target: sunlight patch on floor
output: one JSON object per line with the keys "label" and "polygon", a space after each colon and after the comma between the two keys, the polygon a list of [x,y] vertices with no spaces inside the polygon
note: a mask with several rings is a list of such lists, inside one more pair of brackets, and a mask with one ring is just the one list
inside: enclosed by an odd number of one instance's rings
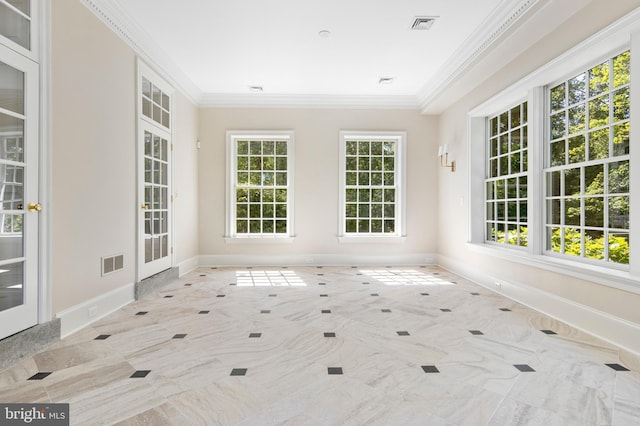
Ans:
{"label": "sunlight patch on floor", "polygon": [[436,285],[454,285],[452,283],[436,276],[429,275],[415,270],[391,270],[385,269],[383,270],[361,270],[360,272],[364,275],[379,281],[386,285],[393,286],[402,286],[427,285],[431,286]]}
{"label": "sunlight patch on floor", "polygon": [[265,287],[288,286],[306,286],[306,283],[293,271],[282,271],[253,270],[249,271],[236,271],[237,286],[252,287]]}

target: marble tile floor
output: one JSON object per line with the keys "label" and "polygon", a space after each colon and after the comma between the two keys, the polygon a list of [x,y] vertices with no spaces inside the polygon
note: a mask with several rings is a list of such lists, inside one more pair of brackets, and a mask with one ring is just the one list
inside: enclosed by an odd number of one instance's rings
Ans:
{"label": "marble tile floor", "polygon": [[157,292],[127,306],[0,373],[0,402],[69,403],[71,424],[84,425],[540,425],[640,425],[640,359],[615,347],[434,266],[328,267],[257,267],[249,268],[201,268],[178,279]]}

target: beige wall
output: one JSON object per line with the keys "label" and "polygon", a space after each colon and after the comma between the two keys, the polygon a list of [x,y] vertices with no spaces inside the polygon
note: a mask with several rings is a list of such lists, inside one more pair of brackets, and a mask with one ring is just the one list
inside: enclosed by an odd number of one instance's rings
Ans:
{"label": "beige wall", "polygon": [[198,208],[198,151],[196,145],[198,137],[198,108],[180,93],[176,92],[174,96],[174,119],[175,131],[173,143],[175,147],[174,164],[175,173],[174,185],[175,203],[174,232],[175,260],[176,264],[191,260],[196,261],[199,253]]}
{"label": "beige wall", "polygon": [[[52,261],[52,305],[54,314],[135,281],[136,259],[136,86],[135,54],[121,39],[100,21],[78,0],[57,0],[52,3]],[[196,108],[179,93],[175,98],[175,184],[181,195],[176,207],[176,258],[178,262],[197,254],[197,215],[193,207],[197,200],[197,162],[194,148],[197,126]],[[124,252],[124,270],[101,278],[100,257]]]}
{"label": "beige wall", "polygon": [[[202,145],[199,156],[200,208],[200,255],[303,255],[311,257],[315,255],[415,255],[435,252],[436,220],[436,185],[437,161],[433,154],[437,141],[436,120],[413,111],[304,109],[239,109],[201,108],[200,113],[200,138]],[[295,130],[295,231],[297,236],[293,244],[227,244],[223,238],[225,231],[226,130]],[[407,131],[407,238],[404,243],[390,245],[368,244],[340,244],[337,239],[338,221],[338,200],[339,130],[352,130]]]}
{"label": "beige wall", "polygon": [[593,0],[559,28],[491,77],[442,114],[439,119],[439,128],[441,143],[449,143],[460,166],[459,171],[454,174],[443,171],[439,172],[438,252],[452,264],[459,263],[476,269],[481,273],[510,282],[525,284],[632,322],[640,324],[640,295],[585,281],[533,267],[521,265],[470,251],[468,245],[468,179],[467,112],[498,93],[520,78],[537,69],[586,38],[638,6],[638,2],[613,2],[606,0]]}

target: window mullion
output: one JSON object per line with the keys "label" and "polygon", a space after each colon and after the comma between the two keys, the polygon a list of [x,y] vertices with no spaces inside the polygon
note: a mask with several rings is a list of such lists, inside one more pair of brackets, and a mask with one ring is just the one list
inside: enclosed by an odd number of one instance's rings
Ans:
{"label": "window mullion", "polygon": [[534,255],[542,254],[545,249],[546,241],[546,230],[544,225],[546,216],[546,189],[544,185],[545,156],[546,138],[548,131],[545,118],[546,93],[544,87],[539,86],[532,89],[528,92],[529,118],[529,183],[528,204],[530,235],[533,237],[528,240],[528,253]]}

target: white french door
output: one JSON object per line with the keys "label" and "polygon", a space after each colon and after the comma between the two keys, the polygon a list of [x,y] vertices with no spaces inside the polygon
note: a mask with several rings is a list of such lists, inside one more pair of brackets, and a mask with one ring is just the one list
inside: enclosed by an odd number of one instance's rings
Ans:
{"label": "white french door", "polygon": [[141,62],[138,62],[138,101],[138,198],[139,204],[138,227],[138,281],[170,268],[173,262],[172,247],[172,178],[171,87]]}
{"label": "white french door", "polygon": [[38,128],[39,106],[39,67],[37,63],[0,43],[0,339],[21,331],[38,323],[39,212],[41,208],[39,202],[38,174],[39,156]]}

